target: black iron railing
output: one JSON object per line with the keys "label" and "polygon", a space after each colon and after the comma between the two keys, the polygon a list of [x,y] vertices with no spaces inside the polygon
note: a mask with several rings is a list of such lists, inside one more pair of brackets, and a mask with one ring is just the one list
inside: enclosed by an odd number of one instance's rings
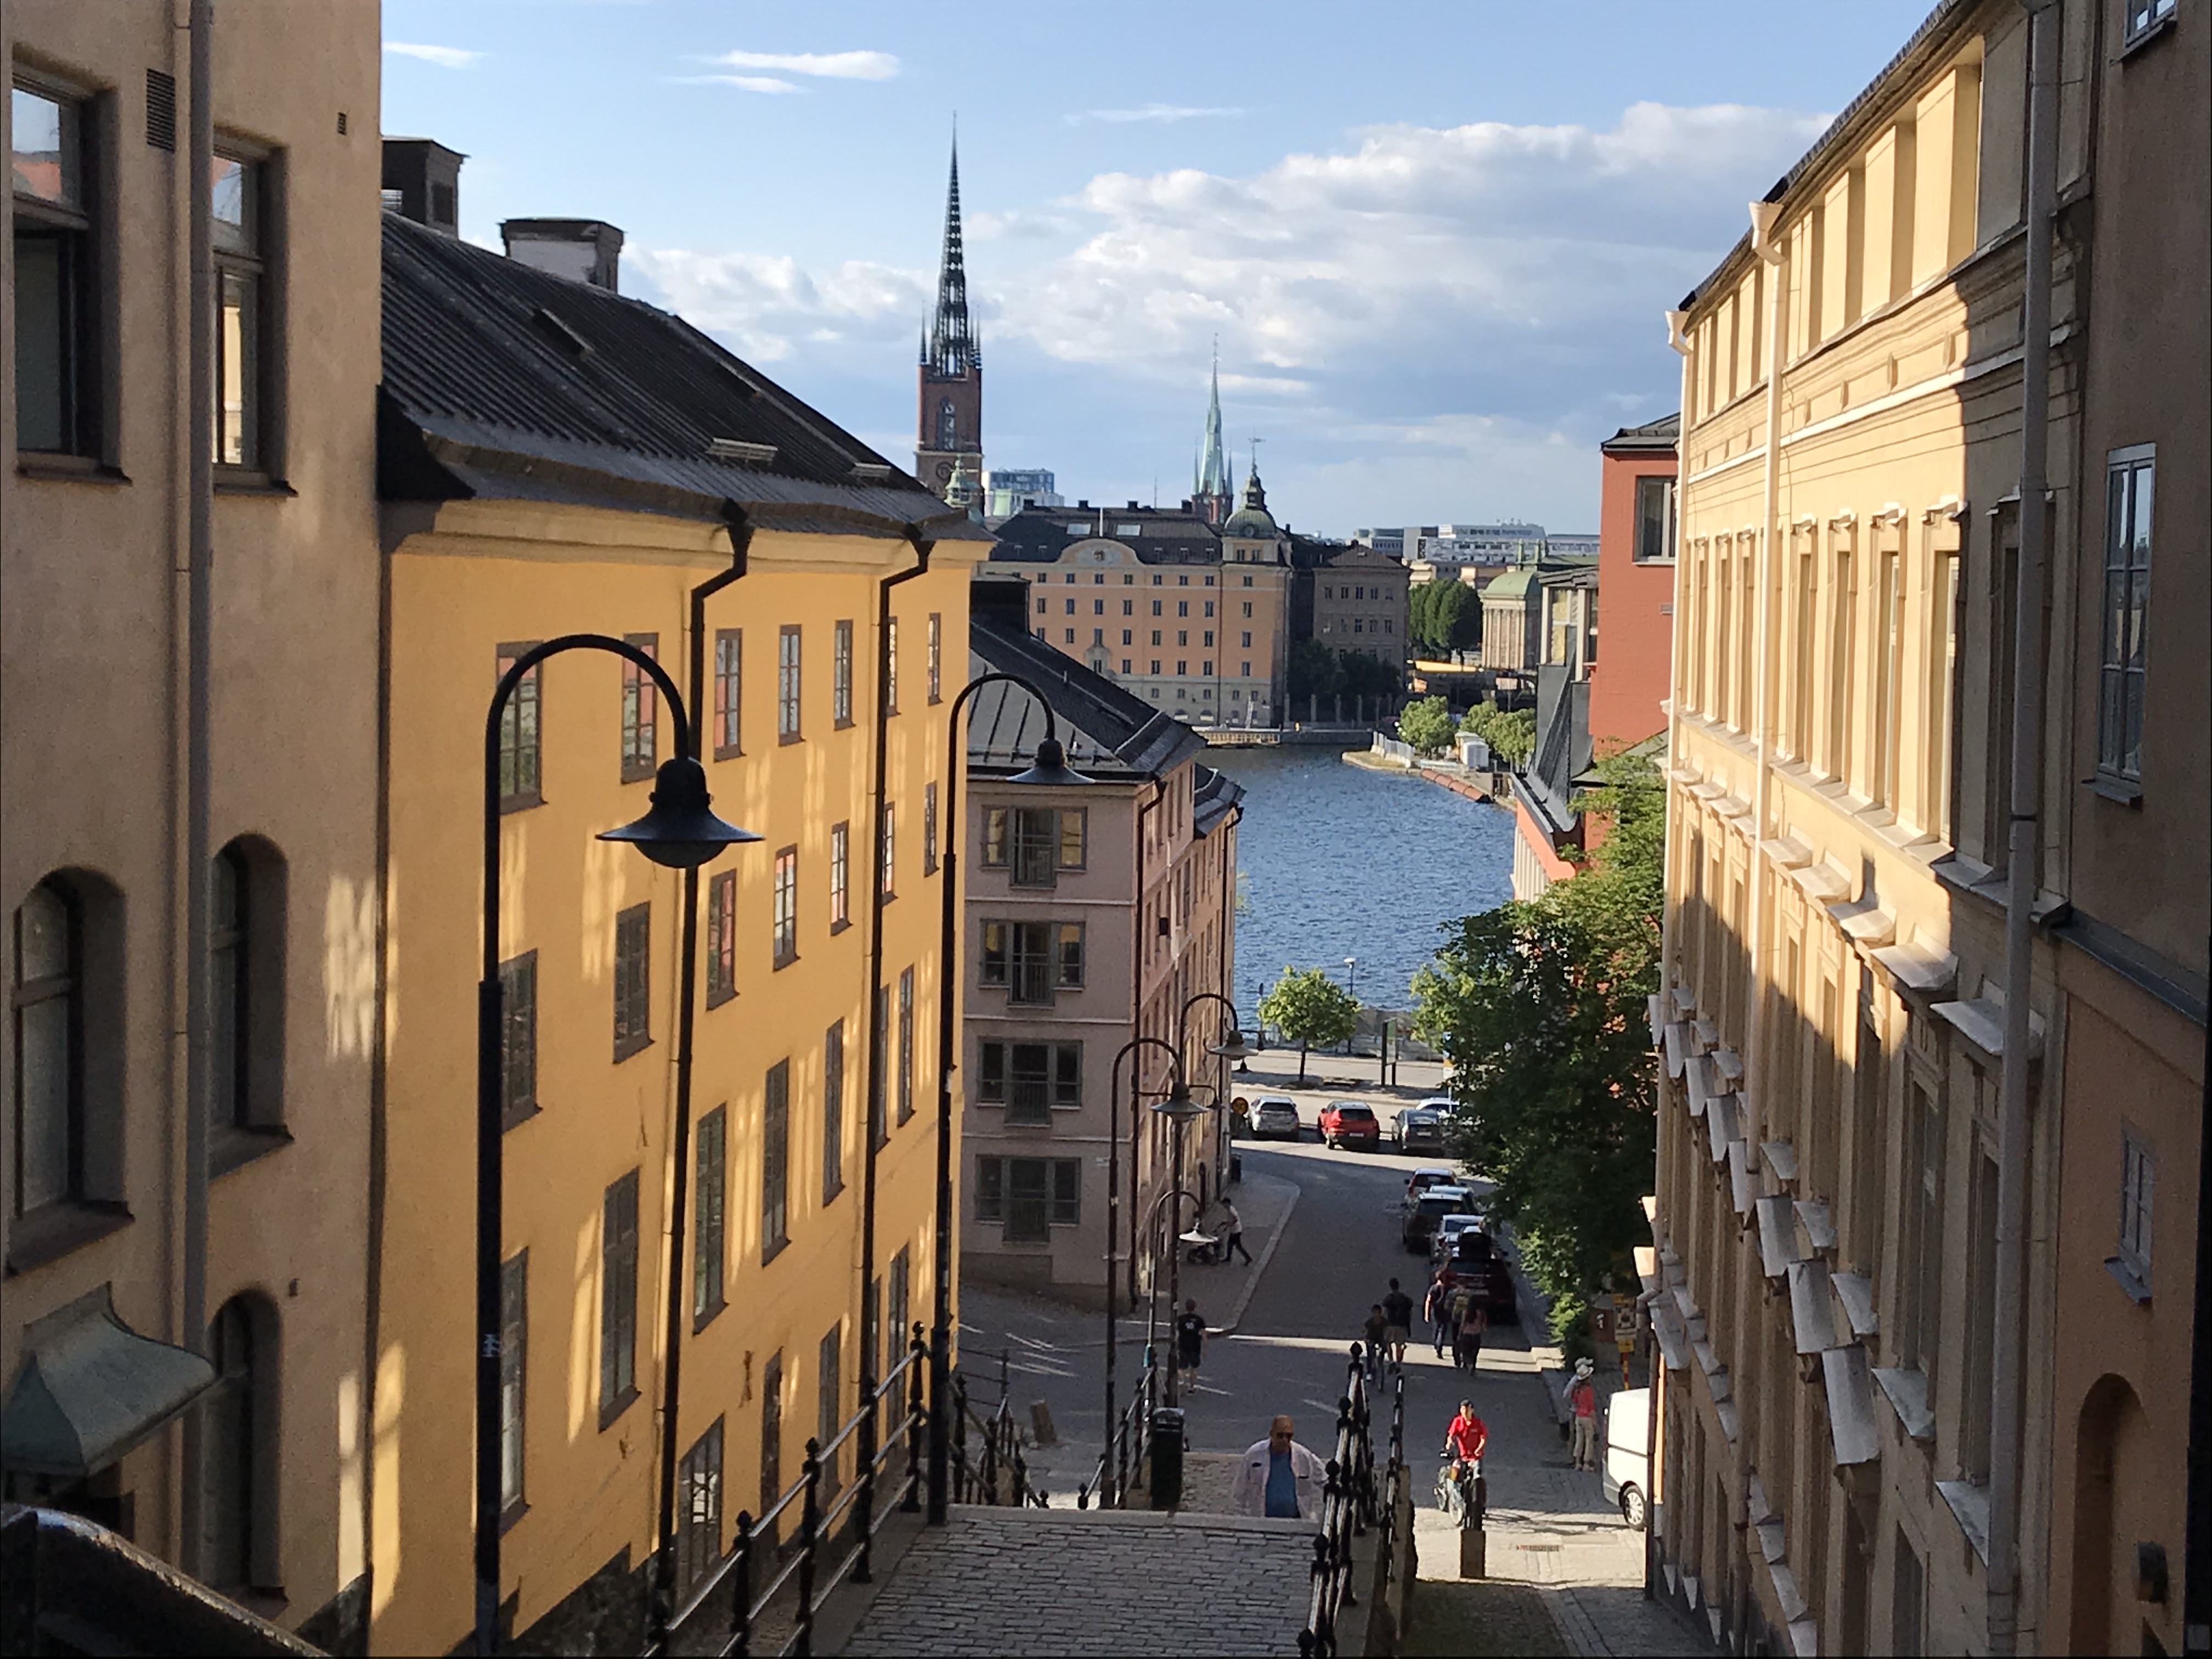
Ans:
{"label": "black iron railing", "polygon": [[[1316,1538],[1308,1620],[1297,1640],[1302,1656],[1335,1656],[1339,1610],[1358,1601],[1353,1587],[1354,1542],[1376,1519],[1376,1482],[1371,1449],[1370,1398],[1360,1344],[1351,1347],[1346,1394],[1340,1398],[1334,1455],[1328,1462],[1319,1529]],[[1402,1413],[1402,1377],[1397,1383]]]}
{"label": "black iron railing", "polygon": [[1136,1379],[1131,1400],[1110,1430],[1089,1479],[1078,1486],[1077,1508],[1088,1509],[1094,1497],[1100,1507],[1126,1506],[1128,1487],[1145,1455],[1146,1428],[1159,1399],[1160,1371],[1148,1347],[1145,1370]]}
{"label": "black iron railing", "polygon": [[968,1504],[1046,1507],[1046,1493],[1030,1482],[1019,1425],[1011,1412],[1003,1379],[996,1409],[987,1415],[977,1413],[969,1402],[965,1380],[956,1374],[953,1379],[953,1437],[951,1449],[951,1502]]}

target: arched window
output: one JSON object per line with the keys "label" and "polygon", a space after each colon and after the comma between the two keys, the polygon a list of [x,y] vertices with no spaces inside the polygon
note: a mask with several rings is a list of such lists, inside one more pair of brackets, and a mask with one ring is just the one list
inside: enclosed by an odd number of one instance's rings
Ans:
{"label": "arched window", "polygon": [[279,1583],[276,1528],[276,1322],[273,1308],[258,1296],[240,1295],[222,1304],[210,1326],[209,1355],[218,1379],[199,1406],[204,1462],[200,1577],[211,1586],[228,1594],[274,1591]]}
{"label": "arched window", "polygon": [[210,875],[210,1035],[211,1118],[216,1132],[242,1131],[256,1139],[217,1145],[217,1168],[229,1167],[269,1146],[268,1136],[282,1128],[284,1036],[286,872],[284,860],[274,845],[258,836],[240,836],[225,846],[214,860]]}
{"label": "arched window", "polygon": [[49,878],[32,891],[15,916],[13,1010],[15,1066],[13,1091],[15,1216],[84,1197],[83,958],[82,912],[75,894],[58,878]]}
{"label": "arched window", "polygon": [[957,419],[954,404],[949,398],[940,400],[937,418],[937,441],[934,447],[945,451],[951,451],[957,447]]}

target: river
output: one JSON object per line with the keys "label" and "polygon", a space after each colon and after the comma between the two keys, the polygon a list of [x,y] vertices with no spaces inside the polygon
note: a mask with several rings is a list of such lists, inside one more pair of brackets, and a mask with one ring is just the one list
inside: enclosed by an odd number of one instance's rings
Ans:
{"label": "river", "polygon": [[1362,1002],[1386,1008],[1410,1008],[1410,980],[1439,944],[1439,925],[1509,899],[1515,825],[1509,809],[1477,803],[1411,775],[1375,770],[1346,763],[1331,749],[1224,747],[1205,757],[1247,791],[1237,837],[1243,908],[1236,923],[1236,998],[1247,1020],[1285,966],[1324,968],[1341,983],[1350,977]]}

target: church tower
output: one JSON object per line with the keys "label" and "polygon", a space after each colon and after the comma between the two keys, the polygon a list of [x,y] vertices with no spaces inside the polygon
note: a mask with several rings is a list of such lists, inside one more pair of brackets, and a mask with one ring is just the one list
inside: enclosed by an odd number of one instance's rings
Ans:
{"label": "church tower", "polygon": [[915,475],[924,485],[942,495],[949,491],[956,471],[963,462],[980,486],[983,476],[981,432],[981,374],[979,348],[969,318],[961,220],[956,137],[951,159],[937,301],[933,323],[922,339],[918,371],[918,414]]}
{"label": "church tower", "polygon": [[1194,471],[1193,508],[1210,525],[1218,528],[1231,512],[1233,502],[1230,471],[1224,447],[1218,387],[1218,348],[1213,364],[1210,401],[1200,450]]}

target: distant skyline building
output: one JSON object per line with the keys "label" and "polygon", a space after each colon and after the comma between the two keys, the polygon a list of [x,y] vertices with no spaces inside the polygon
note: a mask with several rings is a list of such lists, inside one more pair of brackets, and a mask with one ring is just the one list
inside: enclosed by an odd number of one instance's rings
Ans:
{"label": "distant skyline building", "polygon": [[958,180],[957,137],[951,150],[937,301],[932,323],[922,337],[917,374],[918,386],[915,476],[924,485],[943,496],[948,490],[959,460],[965,456],[971,476],[979,482],[983,475],[981,430],[981,375],[980,348],[969,313]]}
{"label": "distant skyline building", "polygon": [[994,469],[989,471],[985,493],[987,517],[994,520],[1009,518],[1031,506],[1056,508],[1066,506],[1063,497],[1057,492],[1055,474],[1050,469]]}

